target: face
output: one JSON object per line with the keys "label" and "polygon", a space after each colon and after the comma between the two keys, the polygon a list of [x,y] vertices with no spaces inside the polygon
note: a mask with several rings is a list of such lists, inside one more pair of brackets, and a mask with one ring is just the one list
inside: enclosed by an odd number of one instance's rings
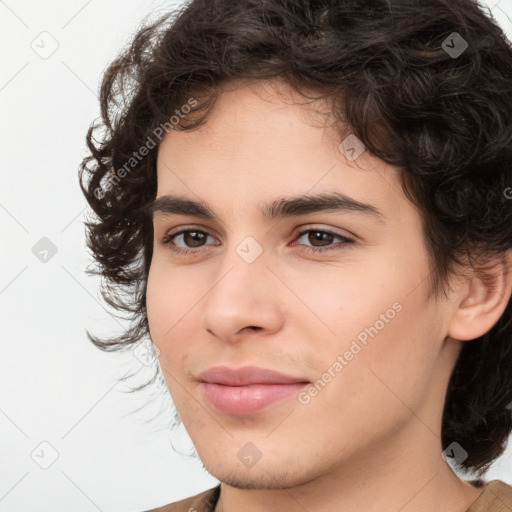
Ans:
{"label": "face", "polygon": [[[339,470],[350,461],[370,459],[404,436],[418,436],[418,430],[438,430],[443,398],[452,363],[444,349],[449,307],[428,297],[430,268],[422,235],[420,215],[401,190],[398,171],[364,151],[358,158],[354,141],[341,136],[340,131],[317,122],[322,107],[301,104],[291,91],[286,98],[267,85],[253,83],[222,93],[208,122],[192,132],[171,131],[163,141],[157,158],[158,187],[154,221],[154,250],[147,284],[147,308],[151,337],[160,351],[160,361],[173,401],[205,467],[217,479],[235,486],[278,488],[296,485]],[[191,210],[191,201],[206,204],[211,216]],[[331,196],[330,210],[311,198]],[[190,201],[179,204],[170,195]]]}

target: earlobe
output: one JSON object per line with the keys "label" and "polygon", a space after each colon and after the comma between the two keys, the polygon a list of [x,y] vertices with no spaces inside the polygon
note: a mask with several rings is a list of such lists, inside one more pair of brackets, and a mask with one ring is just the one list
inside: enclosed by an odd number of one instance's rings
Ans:
{"label": "earlobe", "polygon": [[454,312],[449,324],[448,336],[453,339],[465,341],[478,338],[491,330],[504,312],[510,300],[512,293],[512,250],[495,259],[491,265],[486,266],[485,270],[481,270],[480,276],[468,277],[460,290],[459,304]]}

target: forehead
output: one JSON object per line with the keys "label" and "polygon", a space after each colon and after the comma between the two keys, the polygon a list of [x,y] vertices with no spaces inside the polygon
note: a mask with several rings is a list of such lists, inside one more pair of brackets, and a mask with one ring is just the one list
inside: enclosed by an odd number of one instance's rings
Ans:
{"label": "forehead", "polygon": [[157,159],[158,182],[158,196],[170,194],[197,199],[219,207],[262,210],[262,204],[268,204],[270,198],[331,193],[341,193],[361,203],[374,204],[376,209],[398,211],[400,201],[407,201],[399,184],[399,171],[365,151],[355,160],[350,160],[344,137],[355,137],[348,131],[342,131],[329,121],[330,117],[323,102],[312,103],[285,88],[278,89],[260,84],[250,84],[230,89],[220,94],[206,123],[199,128],[189,131],[171,130],[161,143]]}

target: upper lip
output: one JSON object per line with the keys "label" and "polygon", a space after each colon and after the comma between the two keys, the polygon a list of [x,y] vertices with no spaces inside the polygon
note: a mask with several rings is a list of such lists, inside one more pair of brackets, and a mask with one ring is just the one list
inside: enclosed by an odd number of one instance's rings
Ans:
{"label": "upper lip", "polygon": [[225,366],[218,366],[210,368],[198,375],[198,380],[205,382],[225,385],[230,386],[240,386],[254,384],[286,384],[304,382],[309,382],[305,379],[287,375],[268,369],[252,366],[246,366],[236,369]]}

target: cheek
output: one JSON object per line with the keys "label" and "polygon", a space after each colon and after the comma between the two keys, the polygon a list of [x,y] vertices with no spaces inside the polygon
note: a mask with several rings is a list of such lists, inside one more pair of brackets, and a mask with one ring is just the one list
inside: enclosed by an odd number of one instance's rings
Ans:
{"label": "cheek", "polygon": [[[394,262],[377,257],[358,264],[352,264],[336,267],[329,265],[319,271],[294,280],[294,290],[304,303],[324,324],[330,330],[331,336],[311,314],[304,315],[304,309],[302,305],[301,316],[295,319],[302,324],[308,321],[325,332],[338,349],[361,333],[360,338],[364,341],[367,328],[375,333],[375,328],[380,332],[388,330],[390,324],[399,322],[406,294],[413,286],[403,278],[402,274],[393,268]],[[297,303],[297,311],[301,305]]]}
{"label": "cheek", "polygon": [[161,334],[164,328],[164,321],[165,315],[162,313],[167,310],[169,306],[167,295],[162,293],[164,288],[159,277],[158,267],[152,262],[147,280],[146,299],[146,308],[150,333],[154,343],[158,345],[161,338]]}
{"label": "cheek", "polygon": [[380,376],[392,389],[401,389],[408,384],[412,399],[417,390],[416,383],[418,390],[431,374],[436,355],[444,338],[441,322],[436,322],[437,314],[434,307],[427,298],[428,264],[421,251],[399,251],[395,249],[388,257],[382,253],[361,267],[348,272],[333,273],[329,284],[315,284],[310,281],[314,293],[309,295],[311,299],[308,303],[331,329],[331,335],[323,337],[326,341],[318,354],[318,369],[327,370],[342,356],[344,368],[336,375],[346,374],[338,382],[345,390],[354,396],[362,394],[369,396],[381,387],[387,393],[385,385],[378,380]]}
{"label": "cheek", "polygon": [[182,374],[190,355],[191,342],[197,335],[197,321],[191,321],[195,314],[194,303],[197,306],[201,296],[201,290],[197,290],[197,286],[191,286],[190,275],[182,272],[178,269],[170,270],[166,265],[157,260],[151,264],[147,283],[146,304],[148,321],[151,338],[160,351],[159,361],[172,394],[177,383],[169,376]]}
{"label": "cheek", "polygon": [[186,315],[193,302],[193,292],[196,288],[190,281],[190,273],[187,278],[179,268],[170,269],[164,258],[160,255],[151,262],[147,283],[146,304],[148,320],[153,340],[156,344],[163,343],[165,339],[171,338],[176,330],[180,328],[180,323],[186,319]]}
{"label": "cheek", "polygon": [[[146,305],[149,329],[152,341],[158,348],[160,352],[159,359],[165,377],[169,385],[173,384],[168,379],[168,373],[172,370],[169,364],[173,361],[176,362],[176,356],[179,355],[179,337],[175,336],[180,327],[178,306],[180,293],[176,291],[177,285],[176,281],[169,279],[166,275],[159,267],[158,263],[152,263],[148,277],[146,299]],[[176,340],[172,344],[168,342],[172,339]]]}

